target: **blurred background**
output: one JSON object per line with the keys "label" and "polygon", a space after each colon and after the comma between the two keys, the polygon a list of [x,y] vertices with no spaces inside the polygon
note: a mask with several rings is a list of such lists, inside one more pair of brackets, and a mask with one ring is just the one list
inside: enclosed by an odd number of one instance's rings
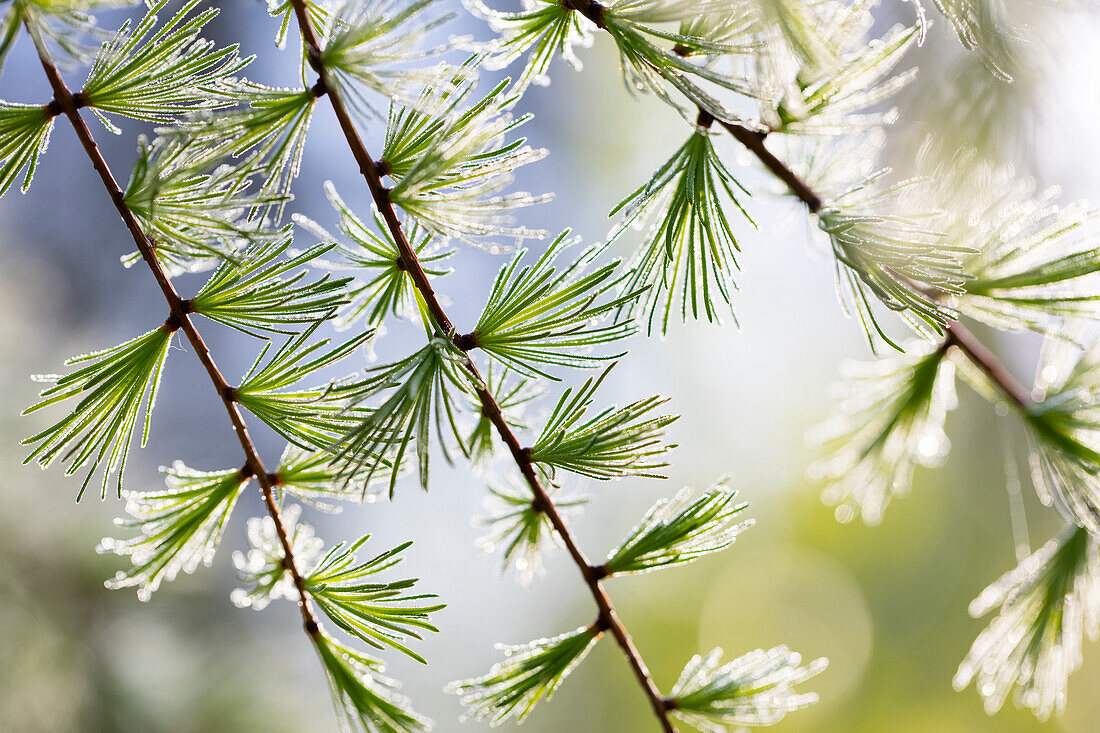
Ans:
{"label": "blurred background", "polygon": [[[1011,706],[989,718],[974,691],[953,692],[950,677],[984,622],[968,618],[966,606],[989,582],[1016,565],[1005,477],[1005,422],[964,387],[948,426],[954,449],[943,470],[918,472],[911,496],[891,505],[881,526],[839,525],[804,474],[815,455],[803,436],[826,417],[840,361],[871,357],[857,324],[846,319],[835,298],[830,260],[801,209],[775,193],[775,183],[752,167],[731,139],[717,143],[754,197],[747,203],[760,228],[742,227],[741,289],[735,300],[740,325],[675,327],[666,339],[637,337],[601,398],[618,405],[659,391],[682,418],[671,430],[676,449],[668,480],[565,484],[593,500],[573,526],[591,558],[612,548],[657,498],[730,475],[757,522],[730,550],[684,569],[611,581],[610,590],[660,686],[667,690],[690,655],[720,645],[730,656],[784,642],[808,658],[829,656],[830,668],[808,686],[821,693],[820,705],[788,716],[777,731],[1095,731],[1100,710],[1100,648],[1086,648],[1084,667],[1072,678],[1067,715],[1042,725]],[[18,417],[39,391],[28,374],[58,371],[64,358],[121,342],[161,323],[163,302],[146,270],[119,266],[129,238],[67,126],[59,124],[32,191],[0,200],[0,565],[0,731],[144,731],[329,730],[335,728],[321,671],[290,602],[258,612],[233,608],[231,551],[243,546],[245,519],[263,512],[256,492],[246,493],[213,566],[165,585],[148,604],[102,586],[123,560],[93,552],[123,507],[117,499],[73,501],[80,483],[21,463],[19,440],[45,424],[48,416]],[[349,507],[337,517],[305,512],[329,544],[370,532],[375,553],[410,538],[416,541],[402,569],[449,605],[437,618],[441,631],[421,644],[428,668],[388,653],[389,671],[441,732],[487,730],[476,722],[458,723],[459,701],[440,691],[445,682],[484,673],[499,657],[494,643],[522,643],[590,623],[595,612],[572,564],[560,552],[547,558],[545,574],[525,589],[474,546],[485,485],[511,474],[507,464],[481,475],[436,460],[430,494],[406,480],[394,501]],[[1027,26],[1013,85],[996,80],[955,38],[939,15],[927,43],[906,59],[922,73],[898,100],[900,115],[887,153],[904,170],[925,135],[935,131],[949,146],[972,145],[1048,185],[1061,185],[1065,200],[1100,197],[1097,16],[1077,4],[1006,0],[1013,21]],[[584,55],[583,75],[557,64],[550,88],[534,88],[521,105],[536,116],[524,131],[532,143],[552,151],[548,160],[524,170],[517,188],[558,194],[554,201],[523,213],[525,223],[555,231],[570,226],[588,241],[602,240],[609,227],[607,212],[677,148],[688,129],[675,113],[651,99],[633,99],[621,85],[611,42],[601,37]],[[241,451],[195,359],[177,353],[170,359],[148,448],[134,454],[127,485],[140,491],[159,487],[157,467],[179,459],[200,470],[236,467]],[[615,645],[607,641],[523,726],[526,731],[634,732],[654,729],[645,703]],[[293,208],[328,225],[334,222],[321,185],[331,179],[348,203],[366,214],[367,194],[328,108],[318,107]],[[296,86],[295,55],[272,48],[276,26],[260,0],[226,2],[209,35],[259,55],[248,75],[260,82]],[[459,323],[475,319],[501,257],[462,247],[453,274],[438,283]],[[4,67],[0,96],[13,102],[46,102],[48,85],[24,40]],[[227,376],[245,371],[257,345],[208,324],[203,331]],[[118,138],[97,127],[95,132],[118,177],[127,178],[141,126],[129,124]],[[1021,378],[1030,379],[1038,344],[1033,338],[987,335]],[[1025,492],[1033,548],[1052,536],[1059,523]],[[378,344],[380,359],[406,353],[423,335],[399,323]],[[913,16],[911,4],[885,2],[874,33]],[[486,38],[486,29],[460,12],[452,31]],[[282,444],[255,427],[266,461],[276,461]],[[381,123],[364,126],[370,149],[380,148]],[[126,13],[103,12],[102,25],[115,28]],[[203,276],[187,276],[180,290],[194,292]]]}

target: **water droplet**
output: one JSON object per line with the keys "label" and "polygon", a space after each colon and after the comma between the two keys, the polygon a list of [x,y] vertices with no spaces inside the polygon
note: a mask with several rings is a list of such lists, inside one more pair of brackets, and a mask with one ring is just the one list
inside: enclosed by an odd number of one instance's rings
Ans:
{"label": "water droplet", "polygon": [[940,456],[942,451],[942,442],[936,435],[925,435],[919,439],[917,449],[919,454],[922,459],[932,459]]}

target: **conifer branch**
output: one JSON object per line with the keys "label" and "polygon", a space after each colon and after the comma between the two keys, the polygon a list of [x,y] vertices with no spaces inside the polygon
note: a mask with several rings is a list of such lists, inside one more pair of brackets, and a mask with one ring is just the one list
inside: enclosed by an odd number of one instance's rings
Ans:
{"label": "conifer branch", "polygon": [[410,245],[383,184],[378,166],[375,161],[367,152],[347,108],[335,90],[336,86],[330,78],[321,60],[322,51],[315,27],[309,15],[306,0],[292,0],[292,5],[305,46],[309,64],[318,74],[319,78],[315,88],[324,90],[361,173],[366,181],[373,199],[394,239],[401,256],[401,263],[421,294],[429,311],[441,329],[446,333],[454,333],[454,327],[439,302],[415,251]]}
{"label": "conifer branch", "polygon": [[[895,68],[924,35],[925,14],[871,38],[875,0],[526,0],[518,12],[493,11],[480,0],[462,0],[500,36],[489,43],[423,44],[452,13],[433,18],[438,0],[268,0],[281,49],[292,21],[299,29],[301,83],[291,90],[246,81],[239,73],[253,60],[200,36],[218,10],[207,0],[186,0],[164,25],[157,18],[171,0],[146,0],[148,12],[106,35],[97,52],[76,38],[100,32],[88,10],[135,0],[15,0],[0,18],[0,61],[25,26],[54,93],[46,105],[0,102],[0,195],[21,178],[26,191],[58,118],[67,117],[137,247],[123,262],[145,261],[170,308],[164,324],[118,346],[68,360],[69,373],[34,377],[50,384],[25,414],[73,400],[75,409],[23,443],[35,446],[25,460],[98,474],[121,482],[139,419],[144,447],[164,364],[177,330],[189,340],[226,410],[245,456],[243,466],[203,473],[178,463],[165,472],[167,492],[126,492],[131,539],[104,538],[98,549],[129,557],[131,567],[105,583],[148,598],[162,582],[212,562],[235,503],[255,477],[267,512],[248,521],[248,551],[232,558],[244,583],[230,600],[259,610],[276,597],[294,601],[325,671],[342,731],[427,733],[432,723],[411,710],[380,662],[330,635],[331,626],[374,649],[390,648],[425,663],[409,642],[432,630],[436,596],[411,592],[415,579],[375,582],[373,576],[397,563],[409,542],[365,560],[357,556],[370,535],[327,551],[286,495],[324,510],[384,469],[393,488],[413,451],[426,490],[430,453],[454,443],[475,464],[506,445],[523,480],[491,493],[505,506],[488,518],[488,538],[522,574],[541,570],[540,545],[564,545],[599,610],[591,624],[504,651],[488,674],[448,686],[476,718],[522,722],[540,699],[548,699],[602,636],[614,636],[664,733],[675,733],[674,720],[704,731],[771,724],[818,699],[795,688],[825,668],[779,646],[722,663],[720,649],[691,658],[675,685],[662,695],[607,593],[606,579],[684,564],[728,546],[749,523],[725,483],[658,501],[606,559],[591,563],[566,525],[578,500],[559,497],[555,470],[602,480],[627,475],[659,477],[670,415],[652,416],[660,396],[595,412],[592,395],[611,369],[563,392],[538,436],[525,446],[516,435],[531,428],[516,413],[556,367],[590,368],[623,355],[588,352],[634,334],[637,306],[666,332],[671,315],[717,322],[740,281],[736,218],[756,227],[741,197],[749,194],[716,152],[721,128],[749,151],[829,239],[840,303],[861,322],[873,352],[880,339],[903,353],[850,368],[838,413],[817,431],[829,454],[809,468],[840,521],[878,522],[887,503],[908,493],[916,468],[940,466],[950,451],[946,417],[956,406],[956,369],[988,401],[1024,423],[1036,496],[1067,519],[1066,531],[1031,556],[1000,578],[970,606],[973,615],[1001,609],[958,669],[956,687],[974,683],[992,714],[1012,692],[1041,719],[1065,706],[1067,676],[1081,664],[1081,638],[1096,635],[1100,610],[1100,344],[1075,352],[1100,310],[1095,208],[1056,205],[1059,196],[968,150],[944,158],[931,139],[922,147],[915,177],[899,180],[867,168],[897,113],[880,105],[916,76]],[[517,168],[547,155],[510,134],[532,116],[512,114],[529,84],[545,84],[555,56],[581,69],[575,51],[602,31],[614,44],[627,90],[653,96],[694,123],[682,146],[617,207],[609,244],[628,228],[650,225],[631,264],[591,265],[608,250],[595,245],[563,265],[568,229],[537,258],[522,251],[499,271],[475,328],[459,332],[434,291],[438,240],[548,236],[514,223],[509,211],[553,197],[509,190]],[[322,242],[297,254],[282,218],[300,167],[315,102],[326,96],[370,192],[377,236],[329,190],[351,246],[337,264],[319,258],[340,245],[301,212],[294,219]],[[427,344],[411,356],[312,388],[294,386],[369,343],[387,315],[413,314],[427,330]],[[933,0],[967,48],[979,48],[992,74],[1009,83],[1020,36],[995,13],[976,13],[976,0]],[[230,386],[196,328],[196,314],[256,337],[284,333],[283,346],[265,345],[246,375]],[[1030,330],[1048,336],[1033,390],[964,326],[963,315],[1003,331]],[[86,123],[91,113],[115,134],[114,116],[173,126],[139,138],[139,156],[127,187],[120,187]],[[277,467],[267,470],[245,422],[249,413],[290,442]],[[390,101],[385,143],[372,158],[356,127],[375,108],[367,92]],[[479,68],[502,69],[524,54],[528,60],[514,85],[506,79],[475,101]],[[194,298],[182,299],[170,277],[211,266],[218,269]],[[314,333],[333,317],[338,331],[364,315],[369,328],[331,348]],[[902,349],[878,323],[881,305],[921,336]],[[66,55],[90,69],[82,89],[69,91],[54,60]],[[356,270],[359,277],[308,282],[307,267]],[[723,89],[758,107],[755,121],[714,96]],[[463,64],[418,68],[418,58],[469,52]],[[470,438],[457,419],[463,408],[478,420]]]}
{"label": "conifer branch", "polygon": [[24,24],[35,45],[39,59],[54,93],[50,108],[57,109],[68,118],[89,160],[96,171],[134,241],[138,251],[150,270],[167,302],[170,312],[164,327],[182,331],[190,342],[225,407],[246,459],[242,473],[255,477],[261,488],[264,503],[273,521],[283,552],[284,565],[291,576],[300,596],[299,605],[305,630],[315,640],[319,634],[319,627],[311,606],[301,570],[296,564],[292,547],[276,501],[274,476],[267,472],[235,400],[235,389],[226,381],[190,317],[189,303],[181,298],[156,255],[154,242],[144,232],[134,213],[125,202],[125,196],[80,112],[80,98],[69,90],[33,21],[25,17]]}
{"label": "conifer branch", "polygon": [[[974,365],[983,371],[997,388],[1019,409],[1026,411],[1032,404],[1031,392],[1013,376],[999,359],[958,320],[946,324],[946,339],[949,344],[958,347]],[[720,121],[721,125],[739,142],[755,156],[771,173],[788,186],[790,192],[804,204],[811,213],[815,213],[821,208],[823,200],[811,187],[788,166],[769,151],[764,144],[767,134],[751,130],[741,125]]]}
{"label": "conifer branch", "polygon": [[[604,571],[590,563],[579,547],[538,476],[529,452],[523,448],[475,365],[468,359],[464,364],[474,383],[476,396],[481,405],[483,414],[494,426],[507,447],[531,491],[535,508],[546,514],[580,572],[599,610],[597,625],[610,631],[622,650],[634,674],[646,695],[663,731],[667,733],[675,733],[665,698],[660,692],[625,626],[618,617],[613,605],[601,582],[605,576]],[[402,266],[406,269],[437,326],[454,340],[456,346],[465,351],[468,347],[439,302],[414,249],[410,245],[383,182],[378,165],[365,148],[346,107],[322,62],[322,48],[305,0],[291,0],[309,63],[318,76],[317,88],[324,89],[356,162],[400,254]]]}
{"label": "conifer branch", "polygon": [[948,325],[947,342],[959,348],[971,362],[983,371],[997,387],[1016,407],[1025,412],[1032,406],[1033,400],[1029,390],[1014,377],[1000,360],[964,326],[957,321]]}
{"label": "conifer branch", "polygon": [[742,125],[721,121],[721,125],[739,142],[751,152],[769,171],[783,182],[799,200],[803,202],[812,213],[819,211],[823,204],[823,199],[804,181],[785,164],[770,152],[764,144],[767,134],[763,132],[752,130]]}

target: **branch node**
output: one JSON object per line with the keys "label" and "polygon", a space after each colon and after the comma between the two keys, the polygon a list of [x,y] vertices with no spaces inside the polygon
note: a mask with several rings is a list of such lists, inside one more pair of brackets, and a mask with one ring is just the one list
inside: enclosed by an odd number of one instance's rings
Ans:
{"label": "branch node", "polygon": [[189,298],[187,299],[182,299],[179,306],[182,313],[187,314],[194,313],[194,298]]}
{"label": "branch node", "polygon": [[60,102],[55,98],[43,106],[45,114],[50,118],[56,117],[62,114],[64,110]]}
{"label": "branch node", "polygon": [[251,478],[255,475],[255,471],[250,464],[246,463],[238,472],[240,477],[242,481],[247,480]]}
{"label": "branch node", "polygon": [[457,335],[454,336],[454,342],[457,348],[464,352],[468,352],[478,347],[479,345],[477,332],[475,331],[470,333]]}
{"label": "branch node", "polygon": [[579,12],[601,29],[605,29],[604,17],[607,7],[596,0],[561,0],[562,7]]}
{"label": "branch node", "polygon": [[172,313],[168,318],[166,318],[161,328],[169,333],[175,333],[181,326],[181,322],[178,316]]}
{"label": "branch node", "polygon": [[222,388],[221,392],[223,399],[229,402],[238,402],[239,394],[237,388],[227,385]]}
{"label": "branch node", "polygon": [[597,565],[590,565],[588,568],[588,574],[593,581],[597,582],[610,576],[610,573],[605,563]]}
{"label": "branch node", "polygon": [[679,703],[677,699],[673,697],[662,697],[661,702],[662,706],[665,711],[670,711],[675,710],[679,708]]}
{"label": "branch node", "polygon": [[277,486],[282,484],[283,480],[277,472],[268,472],[266,476],[268,483],[272,486]]}
{"label": "branch node", "polygon": [[389,161],[384,158],[380,158],[374,162],[374,164],[379,177],[386,176],[390,174],[393,170],[392,165]]}
{"label": "branch node", "polygon": [[611,627],[611,623],[604,612],[601,612],[594,622],[588,627],[590,631],[593,635],[597,635],[609,630]]}
{"label": "branch node", "polygon": [[319,632],[319,628],[317,623],[312,619],[308,619],[304,624],[304,628],[306,632],[309,636],[314,637],[318,636]]}
{"label": "branch node", "polygon": [[307,44],[307,60],[311,68],[319,74],[323,73],[324,67],[321,56],[322,55],[320,49],[313,45]]}
{"label": "branch node", "polygon": [[710,129],[715,120],[714,116],[709,112],[700,107],[698,113],[696,124],[699,127],[705,129]]}

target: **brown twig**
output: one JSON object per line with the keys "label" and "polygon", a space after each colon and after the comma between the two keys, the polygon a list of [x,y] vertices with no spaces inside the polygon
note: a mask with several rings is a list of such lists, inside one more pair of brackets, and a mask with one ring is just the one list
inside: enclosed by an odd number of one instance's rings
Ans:
{"label": "brown twig", "polygon": [[[601,577],[582,552],[536,473],[533,463],[502,414],[500,406],[486,388],[484,380],[471,360],[466,360],[464,367],[477,385],[476,394],[484,413],[490,420],[509,450],[531,491],[535,502],[546,515],[581,573],[599,611],[599,622],[607,627],[624,653],[664,732],[675,733],[665,702],[630,635],[618,617],[614,607],[602,585]],[[460,346],[462,338],[440,304],[415,252],[409,243],[382,181],[378,165],[368,153],[341,98],[322,63],[322,49],[304,0],[291,0],[310,65],[318,73],[320,85],[327,90],[327,97],[372,196],[399,251],[402,263],[420,294],[437,326]]]}
{"label": "brown twig", "polygon": [[[986,374],[997,389],[1019,408],[1026,411],[1032,404],[1031,392],[1014,377],[996,355],[976,338],[961,322],[956,320],[946,324],[946,343],[958,347],[970,361]],[[740,125],[724,122],[719,122],[727,131],[757,157],[766,168],[787,185],[792,194],[805,204],[810,211],[816,213],[823,205],[823,200],[811,187],[783,162],[776,157],[764,146],[765,134],[753,131]]]}
{"label": "brown twig", "polygon": [[947,343],[960,349],[974,365],[984,372],[991,381],[1016,407],[1025,412],[1029,410],[1033,403],[1030,391],[1013,376],[1002,362],[964,326],[957,321],[949,324],[947,334]]}
{"label": "brown twig", "polygon": [[798,199],[804,203],[811,212],[816,213],[823,207],[823,201],[819,195],[784,163],[771,153],[765,145],[766,133],[756,131],[735,123],[720,121],[721,125],[746,148],[774,175],[783,182]]}
{"label": "brown twig", "polygon": [[320,632],[300,570],[295,562],[293,550],[274,495],[273,483],[249,434],[247,426],[233,398],[235,390],[224,378],[191,319],[188,302],[180,297],[157,257],[152,242],[125,201],[125,197],[80,112],[76,97],[66,86],[37,29],[29,18],[25,18],[24,23],[36,47],[40,61],[54,93],[53,104],[68,118],[81,144],[132,237],[139,252],[157,282],[169,306],[170,316],[165,323],[183,331],[207,373],[226,410],[246,458],[246,468],[260,485],[265,506],[273,521],[284,556],[284,564],[291,575],[300,599],[299,604],[305,629],[312,638]]}

